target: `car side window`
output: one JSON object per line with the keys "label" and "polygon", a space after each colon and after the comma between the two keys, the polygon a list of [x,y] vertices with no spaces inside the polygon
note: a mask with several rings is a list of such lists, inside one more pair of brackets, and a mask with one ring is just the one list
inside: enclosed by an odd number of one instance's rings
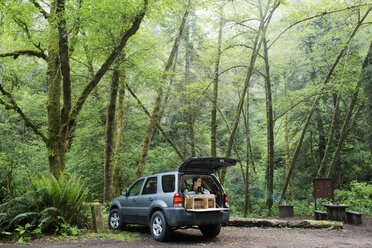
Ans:
{"label": "car side window", "polygon": [[143,190],[142,195],[151,194],[156,194],[157,192],[157,177],[153,177],[148,179],[147,180],[145,186]]}
{"label": "car side window", "polygon": [[175,175],[165,175],[163,176],[162,177],[162,188],[164,193],[174,192],[175,190]]}
{"label": "car side window", "polygon": [[142,179],[138,181],[130,188],[128,196],[133,196],[138,195],[141,189],[142,185],[144,181],[144,179]]}

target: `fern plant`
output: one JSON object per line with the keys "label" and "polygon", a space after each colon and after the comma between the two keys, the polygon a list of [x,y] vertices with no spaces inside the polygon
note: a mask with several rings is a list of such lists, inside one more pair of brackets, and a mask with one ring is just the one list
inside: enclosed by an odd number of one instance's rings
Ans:
{"label": "fern plant", "polygon": [[61,175],[58,181],[53,176],[47,177],[41,177],[34,180],[26,193],[21,196],[10,200],[0,206],[0,213],[4,213],[0,217],[0,233],[7,231],[12,231],[20,226],[24,228],[27,224],[40,229],[45,233],[52,233],[57,232],[63,229],[61,227],[67,224],[71,226],[84,227],[87,225],[87,211],[84,207],[84,202],[87,195],[87,190],[81,180],[75,176],[68,177],[67,175]]}

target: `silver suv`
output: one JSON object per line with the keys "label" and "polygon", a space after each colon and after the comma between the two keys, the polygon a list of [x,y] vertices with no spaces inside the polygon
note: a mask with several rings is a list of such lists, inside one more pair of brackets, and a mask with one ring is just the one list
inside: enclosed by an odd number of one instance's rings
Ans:
{"label": "silver suv", "polygon": [[110,209],[108,224],[111,229],[123,229],[126,224],[141,224],[149,226],[153,238],[158,241],[166,241],[169,237],[171,231],[181,228],[190,228],[194,226],[198,226],[204,236],[210,238],[215,237],[220,233],[221,225],[229,219],[230,213],[228,202],[228,198],[221,184],[214,174],[220,169],[235,165],[237,160],[229,158],[213,157],[202,157],[200,158],[191,158],[183,162],[178,170],[159,172],[139,179],[132,184],[128,191],[123,191],[121,195],[113,200]]}

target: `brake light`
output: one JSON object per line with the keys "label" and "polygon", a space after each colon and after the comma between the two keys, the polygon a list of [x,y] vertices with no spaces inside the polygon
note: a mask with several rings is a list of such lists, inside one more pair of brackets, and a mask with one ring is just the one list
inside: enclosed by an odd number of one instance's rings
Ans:
{"label": "brake light", "polygon": [[175,195],[174,193],[173,206],[176,207],[181,207],[183,206],[182,195],[180,193],[176,193]]}
{"label": "brake light", "polygon": [[228,207],[229,207],[228,198],[228,196],[225,192],[225,206]]}

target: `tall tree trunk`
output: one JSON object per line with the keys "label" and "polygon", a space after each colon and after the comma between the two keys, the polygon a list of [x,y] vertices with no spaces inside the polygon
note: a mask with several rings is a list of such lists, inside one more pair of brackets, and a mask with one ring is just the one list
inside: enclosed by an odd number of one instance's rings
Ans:
{"label": "tall tree trunk", "polygon": [[[308,114],[298,142],[295,150],[293,153],[291,161],[288,175],[286,177],[284,185],[281,194],[281,200],[283,200],[286,192],[293,169],[303,142],[304,136],[315,108],[317,106],[320,96],[321,95],[317,95],[310,110]],[[355,27],[352,32],[343,48],[338,55],[335,60],[335,61],[330,68],[323,82],[322,82],[320,91],[324,91],[323,90],[331,78],[332,75],[336,67],[345,51],[349,45],[350,42],[365,19],[368,15],[372,8],[369,8],[365,15],[360,19]]]}
{"label": "tall tree trunk", "polygon": [[246,111],[245,115],[242,115],[245,117],[244,120],[246,132],[246,160],[245,189],[245,196],[244,213],[244,217],[247,217],[248,213],[252,213],[252,205],[250,196],[249,185],[250,184],[249,177],[250,172],[249,171],[249,162],[251,154],[250,134],[249,121],[250,117],[249,108],[250,107],[249,100],[249,87],[247,88],[246,101]]}
{"label": "tall tree trunk", "polygon": [[265,79],[266,104],[266,114],[267,136],[267,152],[266,175],[267,197],[266,205],[269,211],[269,215],[271,215],[271,210],[273,203],[273,190],[274,168],[274,136],[273,132],[274,128],[273,116],[272,107],[272,99],[271,82],[269,64],[268,50],[267,46],[266,35],[266,28],[264,28],[263,33],[263,42],[264,56],[266,76]]}
{"label": "tall tree trunk", "polygon": [[[250,79],[253,73],[254,66],[262,43],[262,39],[260,39],[262,31],[265,25],[269,25],[272,16],[274,12],[279,5],[279,1],[272,9],[268,15],[270,4],[269,0],[262,15],[264,17],[260,21],[260,25],[256,33],[256,34],[252,50],[252,54],[251,56],[246,78],[244,82],[243,90],[236,110],[235,112],[234,121],[229,139],[228,146],[224,157],[231,157],[231,152],[233,145],[242,110],[245,96]],[[221,170],[221,176],[220,180],[223,185],[226,174],[226,169]],[[262,8],[259,9],[262,11]]]}
{"label": "tall tree trunk", "polygon": [[[287,176],[289,172],[290,158],[289,142],[288,135],[288,113],[285,113],[284,116],[284,133],[285,149],[286,159],[285,164],[285,168],[286,172],[285,175]],[[292,180],[290,180],[289,183],[289,187],[291,199],[291,201],[294,201],[294,192],[292,186]],[[284,91],[286,95],[287,89],[287,79],[285,74],[284,77]]]}
{"label": "tall tree trunk", "polygon": [[[243,163],[242,162],[243,160],[241,156],[235,141],[234,140],[233,148],[234,146],[234,150],[238,158],[241,172],[242,174],[243,181],[246,182],[245,176]],[[219,107],[217,105],[217,109],[225,123],[227,129],[230,135],[231,135],[231,130],[227,120],[225,116]],[[209,100],[213,101],[210,99],[209,99]]]}
{"label": "tall tree trunk", "polygon": [[[187,116],[187,120],[186,121],[188,125],[189,134],[191,151],[191,156],[194,157],[196,156],[195,138],[194,133],[194,124],[193,107],[194,109],[193,103],[189,100],[187,101],[188,107],[186,110],[185,116]],[[189,85],[190,83],[190,67],[191,59],[190,52],[191,54],[190,47],[191,47],[190,40],[190,24],[188,20],[185,26],[185,85]]]}
{"label": "tall tree trunk", "polygon": [[[61,156],[63,163],[61,166],[61,171],[65,171],[65,156],[67,149],[69,133],[69,128],[68,126],[71,107],[71,82],[70,73],[69,56],[68,33],[66,22],[66,18],[59,18],[58,22],[59,50],[59,55],[61,72],[62,76],[63,102],[63,107],[61,111],[61,123],[60,130],[58,136],[60,147]],[[57,0],[57,7],[56,12],[57,18],[65,14],[65,0]]]}
{"label": "tall tree trunk", "polygon": [[[143,148],[139,158],[138,166],[136,174],[137,178],[141,177],[144,171],[152,137],[155,125],[157,121],[161,106],[163,90],[164,89],[160,88],[155,102],[154,108],[152,112],[150,122],[147,128],[145,138],[143,144]],[[173,63],[176,53],[178,49],[179,42],[182,35],[189,11],[191,3],[191,0],[189,0],[184,13],[178,32],[174,41],[173,47],[165,67],[162,78],[162,81],[166,81],[168,75],[167,74]]]}
{"label": "tall tree trunk", "polygon": [[326,145],[326,139],[324,127],[323,119],[321,115],[320,105],[323,105],[319,103],[318,103],[319,105],[317,109],[316,110],[316,115],[315,115],[317,130],[319,135],[318,146],[318,153],[319,159],[322,159],[324,156]]}
{"label": "tall tree trunk", "polygon": [[333,138],[336,124],[337,120],[339,105],[341,94],[341,89],[336,99],[334,111],[328,137],[326,146],[325,147],[324,154],[323,156],[317,172],[317,178],[319,178],[323,176],[324,175],[323,173],[324,167],[327,162],[330,148],[331,148]]}
{"label": "tall tree trunk", "polygon": [[358,95],[360,87],[367,82],[368,83],[371,78],[372,58],[372,42],[371,42],[367,55],[363,63],[362,69],[361,71],[360,78],[355,89],[352,99],[349,106],[348,111],[343,124],[338,142],[333,158],[326,171],[325,176],[327,178],[329,178],[335,165],[337,159],[341,150],[348,133],[348,128],[351,122],[351,118],[353,113],[353,110],[356,104],[358,99]]}
{"label": "tall tree trunk", "polygon": [[196,147],[195,142],[194,125],[194,119],[193,108],[191,108],[187,111],[189,111],[188,115],[188,119],[189,134],[190,138],[191,154],[192,157],[196,157]]}
{"label": "tall tree trunk", "polygon": [[51,173],[57,178],[59,178],[60,173],[65,170],[65,157],[64,144],[59,140],[58,136],[61,125],[61,105],[60,101],[61,93],[61,76],[59,68],[60,67],[59,56],[59,43],[58,28],[55,21],[56,17],[55,14],[57,7],[57,1],[51,1],[50,19],[54,21],[50,21],[49,38],[47,65],[47,82],[48,86],[47,101],[48,123],[48,143],[47,143],[49,162],[49,168]]}
{"label": "tall tree trunk", "polygon": [[[313,146],[313,132],[314,131],[310,130],[310,136],[309,138],[310,142],[309,146],[310,144],[310,154],[312,158],[316,172],[317,171],[319,170],[319,165],[317,160],[314,155]],[[287,171],[286,175],[287,175],[289,170],[290,164],[290,159],[289,162],[287,166]],[[291,179],[290,180],[291,182]]]}
{"label": "tall tree trunk", "polygon": [[[229,140],[227,149],[225,155],[225,157],[230,157],[233,144],[235,141],[235,136],[239,121],[246,92],[250,79],[251,75],[252,75],[255,62],[258,54],[259,48],[261,46],[262,40],[258,42],[260,35],[260,31],[256,33],[256,37],[252,52],[250,63],[248,70],[248,71],[244,84],[243,91],[240,98],[237,108],[235,112],[234,121]],[[222,169],[220,179],[221,183],[224,184],[226,173],[226,169]]]}
{"label": "tall tree trunk", "polygon": [[116,136],[116,140],[114,152],[113,157],[114,158],[113,163],[113,171],[114,171],[112,184],[113,188],[113,196],[118,195],[122,185],[120,165],[122,160],[122,144],[124,129],[124,104],[126,85],[126,70],[124,62],[125,62],[125,52],[124,50],[120,59],[121,63],[119,70],[119,89],[118,104],[117,113]]}
{"label": "tall tree trunk", "polygon": [[[52,174],[58,179],[60,175],[65,169],[65,156],[67,148],[67,142],[69,130],[68,127],[69,117],[71,106],[71,86],[69,61],[68,38],[68,34],[66,28],[66,20],[60,17],[64,15],[65,9],[65,0],[57,0],[51,2],[51,11],[49,19],[50,23],[50,37],[47,74],[48,88],[48,101],[47,105],[48,111],[48,124],[49,140],[47,145],[49,152],[49,167]],[[62,74],[63,106],[62,110],[60,109],[61,83],[61,76]]]}
{"label": "tall tree trunk", "polygon": [[217,139],[216,135],[217,129],[217,106],[218,92],[219,70],[220,61],[221,53],[222,38],[223,24],[224,26],[223,19],[223,5],[221,5],[219,11],[219,27],[218,32],[217,51],[214,71],[213,90],[212,106],[211,115],[211,156],[216,158],[217,154]]}
{"label": "tall tree trunk", "polygon": [[[370,66],[365,69],[365,73],[363,73],[363,84],[362,82],[364,93],[365,91],[365,96],[367,97],[366,108],[368,128],[367,136],[368,144],[369,144],[371,160],[372,160],[372,70],[371,66]],[[372,55],[370,54],[372,43],[372,41],[369,49],[369,53],[367,62],[369,65],[372,64]]]}
{"label": "tall tree trunk", "polygon": [[112,170],[113,151],[113,147],[115,124],[115,118],[117,94],[118,90],[119,78],[119,72],[117,68],[113,70],[113,74],[112,79],[110,90],[108,104],[107,109],[106,126],[105,141],[104,164],[104,202],[112,200],[113,193],[112,182],[112,176],[113,168]]}

